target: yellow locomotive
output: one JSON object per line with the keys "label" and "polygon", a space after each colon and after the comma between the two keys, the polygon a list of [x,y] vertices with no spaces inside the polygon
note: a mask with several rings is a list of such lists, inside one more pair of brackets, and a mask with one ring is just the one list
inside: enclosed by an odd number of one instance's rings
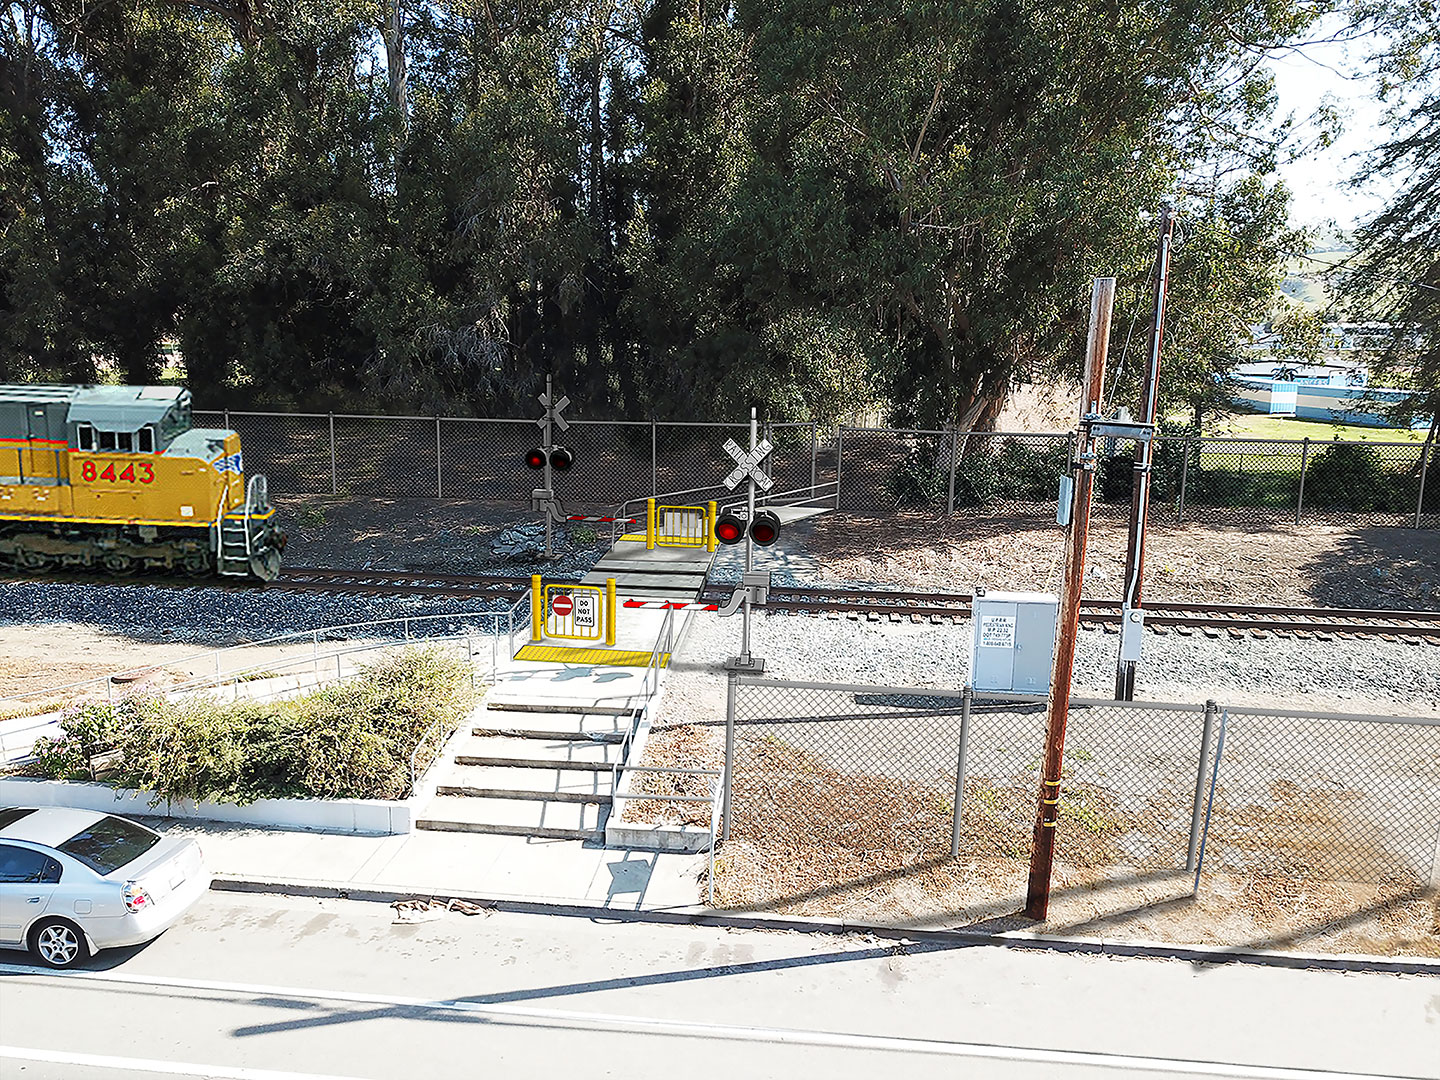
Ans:
{"label": "yellow locomotive", "polygon": [[0,562],[37,573],[56,567],[101,568],[120,576],[144,569],[175,569],[191,575],[252,576],[271,581],[278,575],[285,536],[276,526],[264,475],[244,475],[240,439],[235,431],[192,428],[189,390],[175,387],[0,385]]}

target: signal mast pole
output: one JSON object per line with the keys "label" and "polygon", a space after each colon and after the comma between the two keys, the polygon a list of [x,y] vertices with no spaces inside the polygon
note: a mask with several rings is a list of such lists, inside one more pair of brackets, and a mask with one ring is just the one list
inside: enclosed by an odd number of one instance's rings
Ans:
{"label": "signal mast pole", "polygon": [[[1145,542],[1147,530],[1154,442],[1147,438],[1135,442],[1125,586],[1122,596],[1121,653],[1117,663],[1115,697],[1117,701],[1133,701],[1140,640],[1143,627],[1140,614]],[[1155,427],[1158,402],[1159,369],[1167,295],[1170,259],[1177,211],[1167,204],[1162,210],[1160,217],[1154,309],[1149,341],[1146,375],[1142,390],[1139,423]]]}
{"label": "signal mast pole", "polygon": [[1025,914],[1032,919],[1043,920],[1048,912],[1064,742],[1079,624],[1080,603],[1096,462],[1094,422],[1099,420],[1116,279],[1100,278],[1094,280],[1087,351],[1087,379],[1081,407],[1080,430],[1076,461],[1072,463],[1076,476],[1070,522],[1069,542],[1056,648],[1053,664],[1040,794],[1031,858]]}

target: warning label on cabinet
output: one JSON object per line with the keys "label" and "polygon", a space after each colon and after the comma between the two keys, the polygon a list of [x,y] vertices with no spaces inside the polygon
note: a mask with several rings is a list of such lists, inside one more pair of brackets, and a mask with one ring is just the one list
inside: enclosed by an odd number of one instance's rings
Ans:
{"label": "warning label on cabinet", "polygon": [[981,617],[979,643],[981,647],[996,648],[1013,648],[1015,643],[1015,634],[1016,618],[1012,616],[986,615]]}

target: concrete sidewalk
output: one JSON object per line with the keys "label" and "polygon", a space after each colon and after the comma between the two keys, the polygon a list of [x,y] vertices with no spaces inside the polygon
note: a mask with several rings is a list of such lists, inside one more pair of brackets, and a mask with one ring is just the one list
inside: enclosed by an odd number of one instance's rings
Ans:
{"label": "concrete sidewalk", "polygon": [[641,910],[696,912],[704,910],[704,879],[709,856],[622,850],[591,844],[478,834],[418,831],[407,835],[377,837],[276,830],[218,823],[152,819],[148,823],[170,834],[194,837],[201,844],[207,864],[216,876],[262,885],[278,883],[372,890],[429,896],[482,896],[496,899]]}

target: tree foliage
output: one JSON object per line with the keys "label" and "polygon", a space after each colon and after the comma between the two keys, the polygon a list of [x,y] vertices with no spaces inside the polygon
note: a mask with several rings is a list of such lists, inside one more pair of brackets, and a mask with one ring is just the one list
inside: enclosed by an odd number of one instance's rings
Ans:
{"label": "tree foliage", "polygon": [[1369,22],[1382,30],[1391,47],[1381,58],[1382,88],[1392,107],[1393,137],[1376,152],[1359,178],[1363,182],[1385,177],[1398,186],[1391,205],[1363,226],[1356,239],[1363,260],[1345,284],[1352,302],[1373,320],[1389,322],[1393,329],[1392,344],[1377,361],[1376,382],[1420,391],[1419,395],[1400,406],[1396,420],[1430,419],[1433,432],[1440,419],[1440,5],[1433,0],[1399,4],[1384,3],[1367,11]]}
{"label": "tree foliage", "polygon": [[760,399],[774,416],[835,416],[883,403],[900,422],[986,426],[1016,377],[1078,366],[1091,276],[1119,276],[1126,312],[1146,310],[1154,240],[1142,213],[1178,196],[1186,241],[1176,252],[1168,394],[1187,408],[1202,407],[1273,291],[1287,198],[1271,174],[1284,131],[1270,122],[1274,96],[1255,59],[1305,28],[1317,9],[1302,0],[959,0],[900,0],[888,5],[809,0],[341,0],[262,4],[241,0],[22,0],[4,5],[0,39],[0,378],[159,377],[162,340],[177,340],[188,380],[202,400],[496,410],[525,407],[546,370],[588,409],[663,416],[734,409]]}

